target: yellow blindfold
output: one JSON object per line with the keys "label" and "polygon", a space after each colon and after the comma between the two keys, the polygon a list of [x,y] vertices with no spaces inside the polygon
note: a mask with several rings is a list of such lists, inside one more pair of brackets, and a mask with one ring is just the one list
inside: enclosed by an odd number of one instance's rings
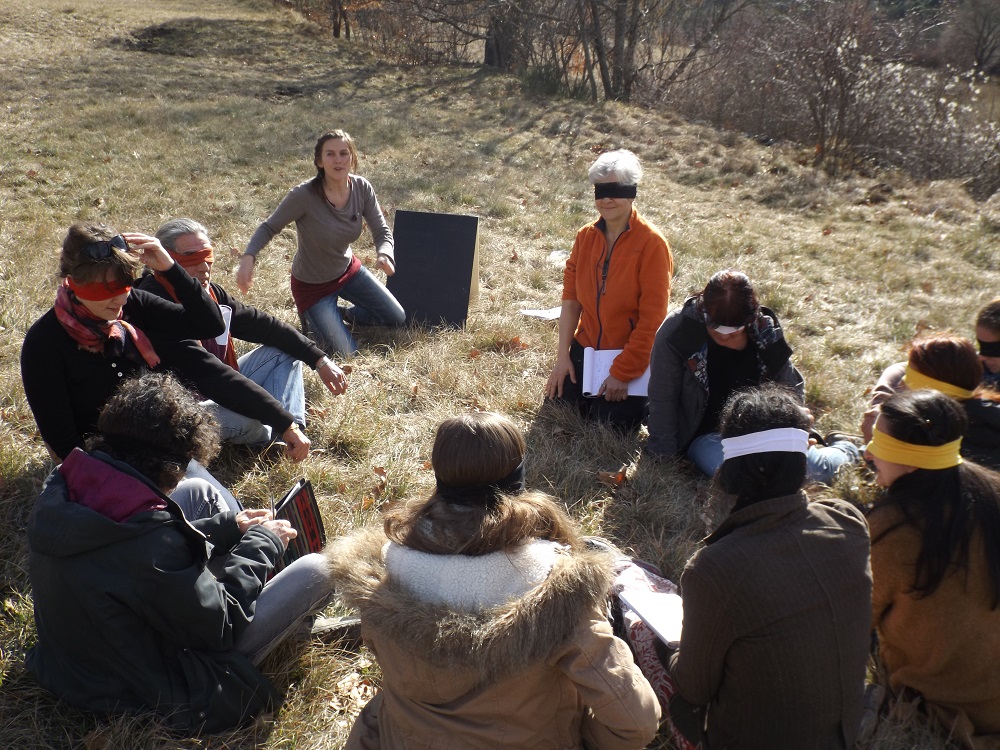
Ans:
{"label": "yellow blindfold", "polygon": [[879,459],[897,464],[925,469],[937,470],[951,468],[964,462],[960,454],[961,438],[939,446],[916,445],[899,440],[875,428],[872,438],[867,447],[868,452]]}

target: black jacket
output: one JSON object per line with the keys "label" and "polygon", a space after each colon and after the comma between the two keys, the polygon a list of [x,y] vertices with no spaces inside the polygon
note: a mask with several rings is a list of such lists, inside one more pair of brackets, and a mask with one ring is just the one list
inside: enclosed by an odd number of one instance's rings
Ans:
{"label": "black jacket", "polygon": [[[20,360],[22,381],[29,405],[43,440],[62,459],[75,447],[82,447],[86,436],[94,432],[100,410],[124,378],[144,373],[147,368],[124,357],[111,357],[81,349],[57,320],[54,309],[50,309],[30,327],[23,341]],[[174,350],[182,347],[174,341],[178,336],[203,338],[219,334],[225,326],[218,306],[176,262],[165,274],[178,291],[180,304],[166,301],[144,291],[133,289],[124,307],[124,318],[148,336],[161,360],[161,367],[174,368]]]}
{"label": "black jacket", "polygon": [[[324,355],[323,350],[292,326],[277,318],[253,306],[244,304],[238,299],[232,296],[219,284],[212,282],[210,285],[219,304],[229,306],[232,310],[230,332],[233,338],[254,343],[271,346],[288,354],[312,368]],[[148,273],[140,280],[138,288],[169,301],[173,301],[169,293],[154,274]]]}
{"label": "black jacket", "polygon": [[[88,481],[97,482],[102,492],[146,493],[167,503],[167,510],[144,510],[119,523],[70,499],[70,491],[59,467],[48,476],[28,521],[29,563],[38,640],[25,661],[42,686],[76,708],[107,714],[155,710],[163,715],[167,724],[177,730],[214,732],[234,727],[278,701],[271,683],[233,645],[253,616],[256,599],[282,550],[280,539],[259,525],[240,535],[233,512],[189,524],[176,505],[128,466],[97,452],[88,462]],[[222,569],[215,574],[208,570],[209,551],[211,547]]]}

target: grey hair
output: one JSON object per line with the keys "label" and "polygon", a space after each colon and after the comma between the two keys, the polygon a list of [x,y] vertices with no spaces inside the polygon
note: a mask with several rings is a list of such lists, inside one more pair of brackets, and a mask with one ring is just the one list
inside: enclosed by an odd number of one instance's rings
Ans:
{"label": "grey hair", "polygon": [[189,218],[177,218],[164,223],[156,232],[155,236],[166,249],[175,251],[177,238],[187,234],[203,234],[207,239],[209,236],[208,231],[201,223]]}
{"label": "grey hair", "polygon": [[611,178],[624,185],[637,185],[642,176],[642,168],[638,158],[634,153],[626,149],[620,149],[602,153],[590,168],[588,174],[589,181],[593,184],[602,181],[607,181]]}

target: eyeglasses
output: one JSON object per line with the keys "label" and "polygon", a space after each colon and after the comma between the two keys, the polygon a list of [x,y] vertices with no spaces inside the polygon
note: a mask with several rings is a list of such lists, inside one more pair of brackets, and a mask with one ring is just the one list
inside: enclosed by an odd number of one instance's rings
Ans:
{"label": "eyeglasses", "polygon": [[129,249],[129,245],[122,235],[117,235],[106,241],[101,241],[85,245],[82,249],[82,253],[89,258],[93,260],[101,260],[108,257],[112,254],[113,249],[117,249],[127,253]]}

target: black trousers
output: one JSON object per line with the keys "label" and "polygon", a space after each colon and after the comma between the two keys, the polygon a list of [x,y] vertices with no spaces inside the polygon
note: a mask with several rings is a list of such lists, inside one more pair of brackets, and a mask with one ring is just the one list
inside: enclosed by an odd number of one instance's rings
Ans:
{"label": "black trousers", "polygon": [[585,418],[606,423],[612,427],[626,433],[635,432],[646,419],[648,412],[648,398],[641,396],[630,396],[619,402],[609,402],[603,396],[595,397],[584,397],[582,390],[583,358],[584,348],[574,339],[570,349],[570,356],[577,380],[574,384],[569,377],[564,378],[562,398],[551,399],[556,402],[564,402],[576,405]]}

